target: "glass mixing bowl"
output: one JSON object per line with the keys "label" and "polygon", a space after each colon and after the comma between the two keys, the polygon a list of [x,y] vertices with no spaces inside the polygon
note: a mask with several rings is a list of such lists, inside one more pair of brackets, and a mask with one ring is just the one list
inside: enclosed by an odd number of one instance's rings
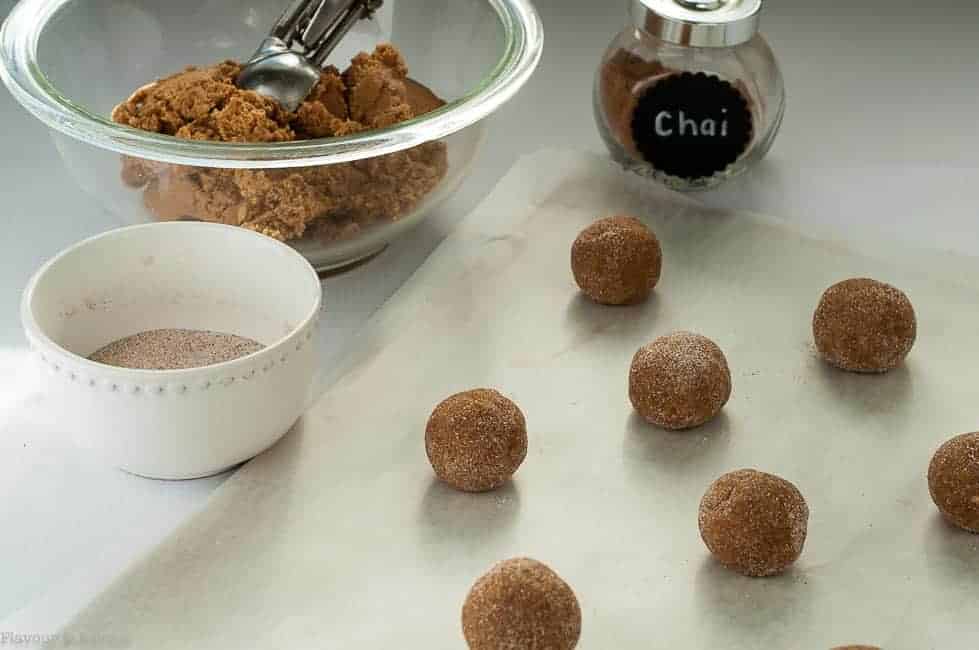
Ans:
{"label": "glass mixing bowl", "polygon": [[320,270],[334,268],[370,256],[420,220],[458,187],[471,168],[484,132],[483,119],[514,95],[532,74],[540,58],[543,37],[540,20],[529,0],[388,0],[374,19],[360,23],[328,60],[342,70],[352,56],[381,42],[393,42],[403,53],[412,79],[448,102],[442,107],[396,126],[345,137],[260,144],[225,143],[184,139],[124,127],[111,121],[112,109],[143,85],[191,66],[205,66],[228,59],[247,60],[285,6],[287,1],[249,0],[20,0],[0,31],[1,74],[15,98],[49,127],[62,159],[78,184],[126,222],[178,219],[221,221],[255,228],[253,218],[276,217],[294,208],[295,193],[315,184],[318,199],[301,220],[311,216],[302,236],[289,241]]}

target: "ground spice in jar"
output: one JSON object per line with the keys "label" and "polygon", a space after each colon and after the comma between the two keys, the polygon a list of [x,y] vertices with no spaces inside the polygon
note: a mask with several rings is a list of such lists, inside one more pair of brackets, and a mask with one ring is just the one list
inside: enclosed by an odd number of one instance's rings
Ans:
{"label": "ground spice in jar", "polygon": [[263,349],[263,345],[251,339],[227,333],[199,330],[175,329],[158,329],[146,331],[114,341],[89,356],[90,360],[107,365],[125,368],[147,370],[173,370],[203,367],[222,363],[246,356]]}
{"label": "ground spice in jar", "polygon": [[[647,60],[627,50],[618,50],[602,66],[599,73],[599,98],[610,134],[629,157],[650,165],[661,173],[693,180],[721,172],[745,155],[755,138],[753,101],[747,87],[741,79],[729,84],[710,74],[679,70],[668,67],[658,60]],[[699,102],[706,106],[722,106],[711,118],[702,110],[690,110]]]}
{"label": "ground spice in jar", "polygon": [[635,0],[631,3],[630,24],[612,40],[599,65],[595,86],[595,122],[614,160],[632,171],[678,190],[709,189],[743,172],[763,157],[772,144],[784,111],[784,90],[781,75],[771,49],[758,31],[762,0],[701,2],[692,0]]}
{"label": "ground spice in jar", "polygon": [[600,91],[599,96],[613,134],[631,155],[640,156],[633,134],[633,119],[638,100],[636,90],[640,85],[652,83],[673,72],[658,61],[647,61],[626,50],[618,50],[600,69]]}

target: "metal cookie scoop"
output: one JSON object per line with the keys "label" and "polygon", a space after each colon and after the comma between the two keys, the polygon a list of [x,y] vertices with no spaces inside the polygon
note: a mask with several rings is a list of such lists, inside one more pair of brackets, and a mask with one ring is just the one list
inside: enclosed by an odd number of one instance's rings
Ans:
{"label": "metal cookie scoop", "polygon": [[242,69],[236,81],[240,88],[253,91],[276,100],[288,111],[295,111],[308,95],[319,80],[323,63],[358,20],[370,18],[384,0],[293,0],[292,4],[276,22],[270,33]]}

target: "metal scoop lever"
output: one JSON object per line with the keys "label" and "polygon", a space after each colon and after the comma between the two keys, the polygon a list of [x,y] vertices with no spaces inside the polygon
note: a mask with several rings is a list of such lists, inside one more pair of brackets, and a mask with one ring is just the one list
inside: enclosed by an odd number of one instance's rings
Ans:
{"label": "metal scoop lever", "polygon": [[[369,18],[383,5],[383,0],[326,0],[312,17],[301,39],[307,48],[306,57],[321,67],[340,42],[358,21]],[[325,28],[318,27],[325,22]],[[316,29],[320,34],[314,36]]]}
{"label": "metal scoop lever", "polygon": [[370,18],[384,0],[296,0],[277,20],[270,33],[245,65],[237,78],[237,85],[241,88],[253,91],[276,100],[287,110],[294,112],[306,98],[319,80],[322,65],[343,38],[358,20]]}

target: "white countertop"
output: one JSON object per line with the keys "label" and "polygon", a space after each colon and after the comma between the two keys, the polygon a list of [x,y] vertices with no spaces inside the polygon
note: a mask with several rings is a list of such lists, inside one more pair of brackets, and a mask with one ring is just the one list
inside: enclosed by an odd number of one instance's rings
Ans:
{"label": "white countertop", "polygon": [[[925,246],[979,254],[979,207],[971,190],[979,185],[979,101],[975,43],[979,35],[979,7],[951,0],[929,4],[904,0],[806,3],[770,0],[762,26],[782,63],[789,97],[785,122],[771,154],[752,174],[702,199],[829,228],[877,232]],[[135,558],[150,549],[203,504],[223,478],[177,483],[147,481],[101,466],[74,449],[62,433],[46,426],[42,412],[31,408],[36,383],[24,364],[25,350],[17,313],[20,290],[38,264],[72,242],[119,224],[73,184],[61,164],[43,126],[22,110],[5,91],[0,91],[0,115],[4,120],[2,189],[4,198],[3,234],[0,240],[0,495],[0,633],[48,634],[83,606]],[[591,86],[594,69],[609,40],[624,24],[626,9],[586,0],[538,0],[547,38],[541,69],[525,90],[490,120],[491,134],[474,172],[461,191],[437,215],[368,266],[326,282],[326,302],[334,307],[321,335],[327,344],[324,359],[336,361],[359,327],[423,261],[456,219],[476,205],[519,156],[543,147],[573,146],[596,151],[603,149],[591,117]],[[13,1],[0,0],[0,14],[6,15]]]}

